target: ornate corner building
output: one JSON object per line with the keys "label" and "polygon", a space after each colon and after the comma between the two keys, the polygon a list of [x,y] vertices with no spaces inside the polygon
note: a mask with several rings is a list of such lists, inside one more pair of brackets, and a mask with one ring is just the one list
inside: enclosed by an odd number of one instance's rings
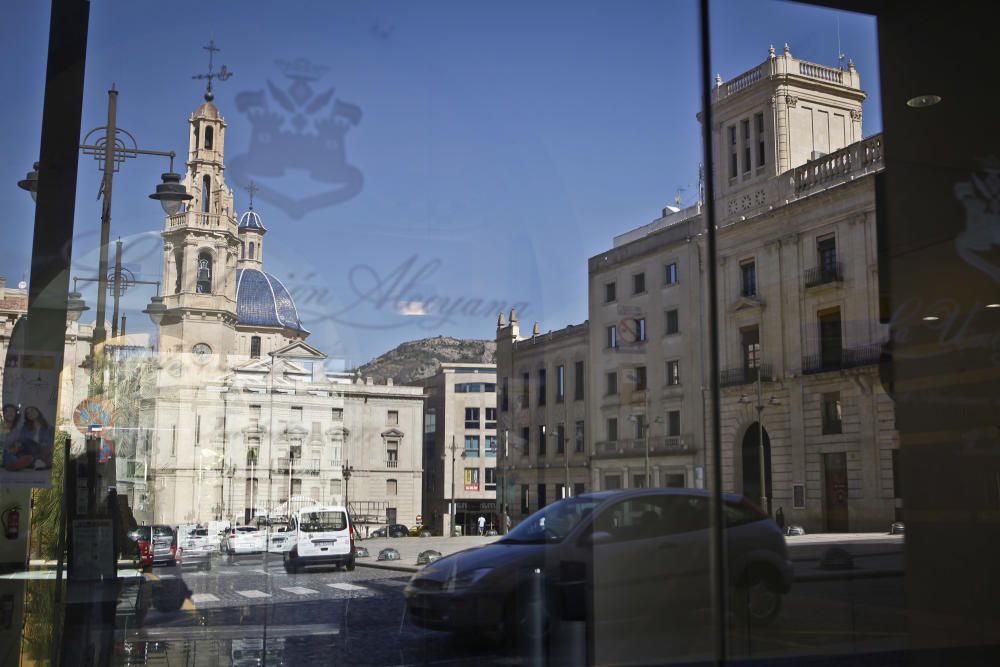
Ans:
{"label": "ornate corner building", "polygon": [[[876,194],[883,167],[881,135],[863,137],[861,78],[852,63],[842,70],[796,59],[787,45],[780,54],[771,48],[764,62],[727,82],[718,77],[713,92],[713,179],[718,230],[717,263],[720,335],[721,443],[724,490],[742,494],[812,531],[882,530],[901,515],[894,407],[880,382],[878,361],[889,331],[879,312]],[[705,487],[712,413],[706,336],[708,317],[704,208],[700,200],[687,208],[667,207],[655,221],[614,237],[613,247],[589,259],[587,325],[521,338],[515,318],[497,325],[498,391],[504,428],[523,445],[519,452],[501,448],[501,486],[514,497],[506,504],[515,516],[545,505],[562,479],[536,430],[553,419],[524,396],[553,391],[546,379],[579,356],[587,392],[582,413],[562,421],[584,420],[586,458],[578,475],[588,490],[649,486]],[[509,485],[525,465],[536,472],[530,484]],[[556,351],[557,341],[577,340],[572,350]]]}

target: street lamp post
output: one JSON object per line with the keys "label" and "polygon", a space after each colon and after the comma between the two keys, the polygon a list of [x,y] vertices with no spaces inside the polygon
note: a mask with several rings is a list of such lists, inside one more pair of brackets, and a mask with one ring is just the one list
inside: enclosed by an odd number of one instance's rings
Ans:
{"label": "street lamp post", "polygon": [[342,467],[342,475],[345,485],[345,492],[344,496],[345,500],[345,507],[348,511],[348,515],[350,516],[349,495],[349,481],[354,471],[353,467],[349,465],[349,460],[346,460]]}
{"label": "street lamp post", "polygon": [[[168,157],[170,161],[170,171],[161,175],[163,181],[149,197],[159,200],[165,212],[169,214],[176,213],[182,204],[192,198],[180,182],[181,176],[173,172],[173,160],[176,156],[175,151],[157,151],[138,148],[134,136],[116,125],[118,91],[113,86],[108,92],[107,125],[90,130],[79,147],[83,154],[92,156],[100,165],[103,175],[98,197],[102,198],[102,207],[96,319],[91,346],[92,368],[91,380],[95,394],[103,392],[103,378],[99,358],[103,353],[103,344],[106,338],[106,300],[108,289],[108,274],[111,213],[114,174],[125,160],[144,155]],[[37,192],[38,177],[36,164],[35,169],[27,174],[26,178],[18,182],[19,187],[29,192],[35,199]]]}

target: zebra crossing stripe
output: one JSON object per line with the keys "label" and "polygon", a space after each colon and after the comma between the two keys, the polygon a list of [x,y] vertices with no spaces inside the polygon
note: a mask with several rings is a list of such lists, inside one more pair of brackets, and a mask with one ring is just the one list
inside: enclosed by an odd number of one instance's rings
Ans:
{"label": "zebra crossing stripe", "polygon": [[318,594],[318,591],[309,588],[294,586],[296,587],[283,587],[280,589],[297,595],[301,595]]}
{"label": "zebra crossing stripe", "polygon": [[358,586],[353,584],[347,583],[331,583],[326,586],[333,588],[346,591],[351,591],[366,590],[366,588],[362,586]]}
{"label": "zebra crossing stripe", "polygon": [[379,579],[377,580],[373,580],[373,583],[375,583],[393,586],[403,587],[407,585],[407,582],[396,579]]}
{"label": "zebra crossing stripe", "polygon": [[215,602],[220,601],[218,597],[212,594],[208,593],[198,593],[191,596],[191,601],[196,604],[207,602]]}
{"label": "zebra crossing stripe", "polygon": [[245,591],[236,591],[236,593],[243,596],[247,598],[259,598],[270,597],[271,594],[257,590],[247,590]]}

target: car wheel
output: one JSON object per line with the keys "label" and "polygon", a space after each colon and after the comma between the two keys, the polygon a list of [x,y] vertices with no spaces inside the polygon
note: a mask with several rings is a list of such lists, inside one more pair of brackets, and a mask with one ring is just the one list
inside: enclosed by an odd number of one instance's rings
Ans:
{"label": "car wheel", "polygon": [[511,597],[504,606],[500,639],[513,648],[522,648],[534,651],[539,644],[544,645],[552,631],[554,619],[551,602],[543,592],[529,588],[520,590]]}
{"label": "car wheel", "polygon": [[774,575],[768,572],[756,570],[752,570],[745,576],[743,584],[737,588],[737,595],[734,599],[734,607],[738,613],[753,625],[759,626],[766,625],[773,621],[781,610],[783,596],[780,591]]}
{"label": "car wheel", "polygon": [[210,559],[205,561],[203,568],[204,571],[211,571],[212,567]]}
{"label": "car wheel", "polygon": [[355,561],[354,559],[350,559],[344,566],[346,571],[350,572],[355,570]]}
{"label": "car wheel", "polygon": [[283,562],[286,573],[290,574],[294,574],[298,572],[300,568],[296,561],[297,557],[297,552],[289,552],[284,555]]}

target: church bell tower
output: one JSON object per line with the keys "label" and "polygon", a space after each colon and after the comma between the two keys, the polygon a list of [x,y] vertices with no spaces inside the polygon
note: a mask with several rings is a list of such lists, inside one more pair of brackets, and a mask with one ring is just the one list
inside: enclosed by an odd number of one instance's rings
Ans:
{"label": "church bell tower", "polygon": [[207,78],[209,82],[204,101],[189,119],[189,146],[185,186],[193,196],[184,209],[166,217],[163,232],[163,314],[160,324],[160,354],[192,354],[194,360],[205,366],[222,364],[235,347],[235,327],[237,322],[235,273],[240,247],[232,191],[224,179],[224,155],[226,124],[213,102],[212,79],[225,80],[229,75],[224,66],[218,73],[212,71],[211,54],[217,49],[210,43],[209,73],[196,78]]}

